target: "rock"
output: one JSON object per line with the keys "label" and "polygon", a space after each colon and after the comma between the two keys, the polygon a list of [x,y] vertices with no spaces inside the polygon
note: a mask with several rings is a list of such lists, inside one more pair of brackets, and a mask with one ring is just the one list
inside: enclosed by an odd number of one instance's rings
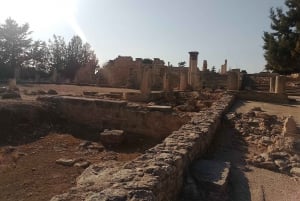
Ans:
{"label": "rock", "polygon": [[124,131],[122,130],[110,130],[106,129],[101,133],[100,134],[100,139],[103,144],[107,145],[111,145],[116,146],[114,145],[119,145],[124,141],[125,135]]}
{"label": "rock", "polygon": [[90,162],[88,161],[80,161],[82,162],[77,162],[73,165],[76,167],[87,168],[90,164]]}
{"label": "rock", "polygon": [[293,162],[300,162],[300,156],[298,154],[294,154],[292,157],[291,156],[289,160]]}
{"label": "rock", "polygon": [[2,99],[20,99],[21,97],[19,93],[20,92],[13,91],[9,91],[2,94]]}
{"label": "rock", "polygon": [[272,142],[272,141],[270,137],[264,136],[261,138],[261,142],[268,145],[273,143]]}
{"label": "rock", "polygon": [[56,90],[50,89],[49,89],[47,93],[47,94],[52,95],[57,95],[58,94]]}
{"label": "rock", "polygon": [[266,162],[262,162],[256,165],[259,167],[270,170],[274,170],[273,171],[277,169],[277,167],[274,162],[270,161],[264,161]]}
{"label": "rock", "polygon": [[295,121],[293,117],[291,116],[290,116],[286,118],[284,122],[283,132],[282,130],[282,132],[284,136],[288,136],[297,134],[297,126]]}
{"label": "rock", "polygon": [[1,93],[5,93],[9,90],[5,87],[0,87],[0,95]]}
{"label": "rock", "polygon": [[291,175],[292,174],[300,177],[300,168],[298,167],[293,167],[290,171]]}
{"label": "rock", "polygon": [[284,159],[289,156],[288,153],[284,152],[274,152],[269,154],[271,155],[271,156],[274,160],[279,159]]}
{"label": "rock", "polygon": [[74,165],[76,161],[75,159],[69,159],[61,158],[57,160],[56,159],[56,163],[64,166],[69,166],[69,167]]}
{"label": "rock", "polygon": [[88,144],[87,149],[89,149],[99,151],[99,152],[104,151],[105,148],[103,148],[105,147],[100,144],[96,143],[93,143],[89,145]]}
{"label": "rock", "polygon": [[43,90],[38,90],[37,93],[39,95],[44,95],[48,93]]}
{"label": "rock", "polygon": [[287,167],[288,163],[287,165],[287,162],[281,159],[278,159],[274,160],[274,162],[278,167],[282,169]]}
{"label": "rock", "polygon": [[298,162],[294,163],[291,163],[291,167],[296,167],[300,168],[300,163],[296,163]]}
{"label": "rock", "polygon": [[79,144],[79,148],[86,148],[93,143],[89,141],[85,141]]}
{"label": "rock", "polygon": [[260,157],[264,158],[264,161],[270,161],[271,159],[270,158],[270,154],[268,153],[264,153],[260,154]]}

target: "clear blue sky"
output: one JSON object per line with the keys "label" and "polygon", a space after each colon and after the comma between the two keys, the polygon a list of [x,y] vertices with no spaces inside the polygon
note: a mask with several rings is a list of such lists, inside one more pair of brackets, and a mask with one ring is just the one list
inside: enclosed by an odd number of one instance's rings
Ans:
{"label": "clear blue sky", "polygon": [[229,67],[245,69],[249,72],[258,72],[263,70],[265,64],[262,47],[263,43],[262,36],[264,31],[270,31],[269,11],[271,7],[284,7],[284,0],[0,0],[0,23],[10,16],[20,24],[28,22],[33,32],[32,36],[36,39],[48,40],[54,34],[63,36],[68,41],[73,34],[78,34],[93,47],[101,64],[120,55],[147,58],[157,57],[176,66],[179,61],[188,61],[188,51],[199,51],[199,67],[202,67],[202,60],[207,59],[209,68],[215,65],[218,70],[227,58]]}

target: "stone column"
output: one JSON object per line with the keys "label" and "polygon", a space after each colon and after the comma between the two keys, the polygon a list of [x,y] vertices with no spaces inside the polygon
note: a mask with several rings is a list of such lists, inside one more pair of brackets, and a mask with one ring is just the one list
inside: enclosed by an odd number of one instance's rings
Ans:
{"label": "stone column", "polygon": [[180,81],[179,90],[181,91],[185,91],[187,88],[188,83],[187,82],[187,77],[185,71],[181,71],[180,74]]}
{"label": "stone column", "polygon": [[237,72],[233,72],[231,71],[226,74],[228,74],[227,83],[227,89],[230,90],[238,90],[239,88],[238,89],[239,85],[239,81],[238,74]]}
{"label": "stone column", "polygon": [[280,94],[285,93],[285,76],[276,76],[275,85],[275,93]]}
{"label": "stone column", "polygon": [[203,64],[202,71],[207,71],[207,60],[203,60]]}
{"label": "stone column", "polygon": [[19,67],[15,67],[14,72],[14,79],[17,81],[21,80],[20,79],[20,68]]}
{"label": "stone column", "polygon": [[168,70],[166,70],[163,78],[163,91],[168,92],[170,91],[170,82],[169,77]]}
{"label": "stone column", "polygon": [[147,68],[145,68],[143,72],[143,75],[140,89],[141,93],[145,95],[149,95],[151,92],[151,84],[150,82],[151,70]]}
{"label": "stone column", "polygon": [[198,60],[198,52],[194,51],[195,52],[189,52],[190,56],[189,65],[188,84],[194,89],[196,88],[197,84],[197,78],[198,70],[197,66]]}
{"label": "stone column", "polygon": [[57,72],[57,70],[55,69],[53,69],[52,75],[52,79],[51,77],[53,83],[56,83],[57,81],[57,75],[58,77]]}
{"label": "stone column", "polygon": [[8,84],[9,90],[13,90],[17,89],[16,79],[14,78],[13,79],[9,79],[8,82]]}
{"label": "stone column", "polygon": [[275,91],[275,82],[276,78],[274,77],[270,77],[270,87],[269,91],[270,93],[274,93]]}

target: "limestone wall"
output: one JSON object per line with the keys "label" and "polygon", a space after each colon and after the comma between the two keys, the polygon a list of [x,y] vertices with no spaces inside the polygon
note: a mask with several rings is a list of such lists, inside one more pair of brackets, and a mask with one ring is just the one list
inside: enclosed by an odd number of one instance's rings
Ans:
{"label": "limestone wall", "polygon": [[278,94],[265,92],[249,91],[240,91],[236,93],[233,93],[237,96],[236,97],[243,100],[258,101],[264,102],[279,103],[289,103],[289,100],[287,95],[285,94]]}
{"label": "limestone wall", "polygon": [[17,144],[31,141],[32,140],[38,138],[47,134],[46,130],[50,129],[49,125],[52,125],[55,121],[54,115],[50,112],[47,106],[34,102],[25,101],[21,102],[16,101],[16,102],[10,101],[12,102],[0,102],[0,144],[10,143],[11,144]]}
{"label": "limestone wall", "polygon": [[177,130],[186,122],[188,121],[189,117],[185,116],[181,116],[171,111],[164,111],[152,109],[150,110],[146,108],[143,109],[136,105],[131,105],[124,101],[107,100],[83,98],[54,96],[55,97],[43,97],[39,99],[45,102],[52,103],[56,109],[55,110],[60,112],[59,116],[73,123],[99,129],[99,130],[108,128],[115,129],[121,129],[131,133],[141,134],[161,139],[169,135],[172,131]]}
{"label": "limestone wall", "polygon": [[[205,153],[209,147],[220,123],[223,114],[229,107],[233,101],[233,96],[225,95],[208,110],[197,113],[193,113],[191,120],[166,138],[163,142],[145,152],[145,154],[126,164],[120,169],[114,172],[110,171],[104,171],[100,168],[96,168],[92,166],[85,170],[84,174],[85,178],[89,178],[89,182],[84,182],[79,179],[76,187],[64,194],[53,197],[51,201],[84,200],[101,200],[106,201],[110,200],[131,201],[172,201],[177,199],[181,189],[185,172],[191,163],[193,161]],[[100,179],[101,177],[101,181],[96,181]]]}

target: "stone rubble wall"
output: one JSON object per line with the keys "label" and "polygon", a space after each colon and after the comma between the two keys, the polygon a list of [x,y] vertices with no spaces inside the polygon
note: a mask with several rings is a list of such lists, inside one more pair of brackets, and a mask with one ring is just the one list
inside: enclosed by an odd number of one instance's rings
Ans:
{"label": "stone rubble wall", "polygon": [[187,115],[181,115],[172,111],[151,111],[146,108],[142,108],[138,105],[133,105],[129,104],[125,101],[101,99],[96,99],[61,96],[46,96],[44,97],[40,97],[39,100],[45,102],[52,104],[55,110],[59,112],[58,116],[77,124],[82,125],[101,130],[106,129],[118,129],[123,130],[129,133],[140,134],[158,139],[162,139],[169,135],[172,131],[177,130],[190,119]]}
{"label": "stone rubble wall", "polygon": [[53,197],[51,201],[86,200],[91,200],[106,201],[110,200],[127,201],[172,201],[177,200],[182,187],[185,174],[192,162],[206,153],[219,126],[223,115],[229,109],[235,97],[225,94],[218,101],[214,103],[210,109],[192,114],[191,120],[166,138],[163,142],[148,150],[144,154],[132,161],[127,163],[119,169],[114,171],[111,169],[103,169],[103,167],[92,166],[84,171],[85,178],[96,178],[94,181],[89,179],[89,182],[84,183],[77,181],[77,186],[71,189],[67,193]]}

